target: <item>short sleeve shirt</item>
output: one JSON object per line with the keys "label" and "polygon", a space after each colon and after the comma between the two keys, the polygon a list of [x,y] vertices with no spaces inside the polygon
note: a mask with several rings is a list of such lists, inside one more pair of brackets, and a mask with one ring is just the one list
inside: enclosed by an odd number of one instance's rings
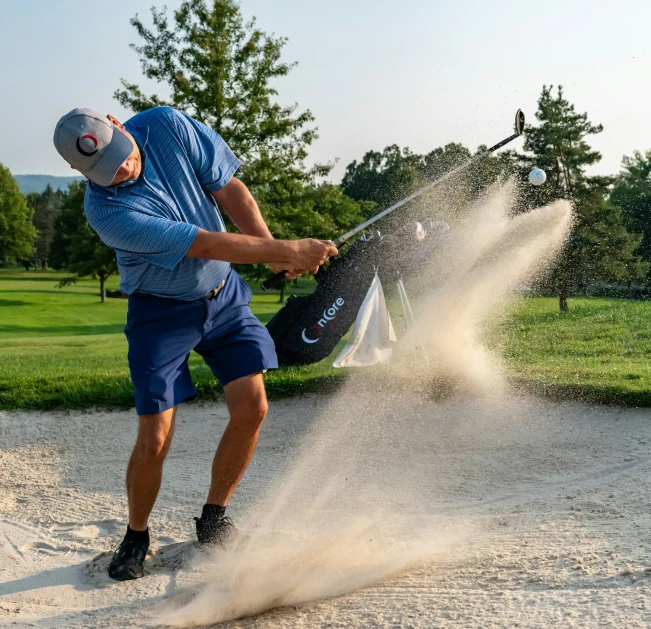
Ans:
{"label": "short sleeve shirt", "polygon": [[227,231],[216,203],[210,192],[219,190],[227,184],[241,164],[218,133],[183,113],[168,107],[158,107],[143,112],[131,118],[125,125],[137,143],[143,159],[142,170],[139,179],[104,188],[89,181],[85,198],[85,211],[89,223],[104,243],[116,251],[122,290],[128,294],[138,291],[162,297],[190,301],[206,295],[226,278],[231,265],[227,262],[185,256],[200,228],[210,231]]}

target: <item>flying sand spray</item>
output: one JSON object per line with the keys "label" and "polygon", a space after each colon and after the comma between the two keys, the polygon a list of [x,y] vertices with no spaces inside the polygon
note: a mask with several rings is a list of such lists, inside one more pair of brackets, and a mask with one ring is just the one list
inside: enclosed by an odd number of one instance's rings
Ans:
{"label": "flying sand spray", "polygon": [[[487,419],[487,433],[503,412],[502,372],[498,354],[483,343],[483,335],[516,287],[545,271],[568,236],[573,216],[570,204],[564,200],[514,216],[517,188],[513,182],[495,186],[470,206],[446,245],[440,248],[424,272],[437,270],[438,283],[423,295],[422,308],[412,332],[436,351],[433,355],[444,376],[458,377],[467,383],[459,398],[439,405],[431,396],[410,395],[397,371],[391,381],[382,380],[382,396],[373,389],[365,390],[353,377],[330,401],[313,403],[314,416],[297,418],[298,425],[310,424],[295,450],[283,453],[284,463],[269,488],[252,503],[243,519],[249,532],[232,548],[195,566],[178,598],[162,610],[160,624],[178,627],[206,625],[252,615],[271,609],[340,595],[377,582],[415,566],[428,564],[452,548],[464,553],[461,546],[482,533],[481,524],[441,507],[437,489],[437,448],[445,448],[445,434],[463,433],[468,416]],[[518,415],[522,414],[522,400],[517,401]],[[480,396],[473,406],[472,393]]]}

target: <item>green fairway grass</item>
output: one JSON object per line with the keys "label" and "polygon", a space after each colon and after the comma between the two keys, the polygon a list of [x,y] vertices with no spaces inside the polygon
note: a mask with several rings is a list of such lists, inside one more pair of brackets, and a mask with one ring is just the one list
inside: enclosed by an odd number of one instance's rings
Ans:
{"label": "green fairway grass", "polygon": [[[123,333],[127,304],[124,299],[108,299],[104,305],[99,300],[99,283],[88,279],[60,290],[56,285],[63,275],[52,272],[27,272],[20,270],[0,270],[0,409],[27,408],[38,409],[103,407],[107,406],[128,407],[134,405],[126,358],[127,344]],[[501,323],[490,342],[499,346],[514,379],[528,389],[558,396],[625,405],[651,406],[651,332],[647,323],[651,318],[651,302],[580,298],[572,299],[570,313],[559,313],[556,299],[530,298],[522,301]],[[331,366],[335,354],[313,366],[286,368],[269,373],[266,380],[270,397],[280,397],[300,392],[333,390],[346,377],[346,370],[334,370]],[[220,388],[200,357],[192,353],[190,364],[200,397],[206,399],[220,395]],[[277,291],[266,295],[255,290],[251,309],[265,324],[279,308]],[[313,288],[313,283],[305,280],[289,292],[307,293]],[[111,278],[108,289],[117,288],[118,278]]]}
{"label": "green fairway grass", "polygon": [[574,298],[570,300],[570,312],[560,313],[557,298],[531,298],[525,300],[500,326],[503,355],[514,378],[530,389],[559,397],[632,406],[651,406],[651,302],[619,299],[591,298]]}

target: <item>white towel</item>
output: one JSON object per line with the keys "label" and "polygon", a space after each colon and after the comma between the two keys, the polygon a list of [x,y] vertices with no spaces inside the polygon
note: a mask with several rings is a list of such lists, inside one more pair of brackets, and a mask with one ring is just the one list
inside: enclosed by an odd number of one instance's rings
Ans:
{"label": "white towel", "polygon": [[389,364],[392,354],[392,346],[397,340],[386,305],[383,290],[377,272],[358,313],[351,338],[333,363],[334,368],[347,367],[363,367],[378,364]]}

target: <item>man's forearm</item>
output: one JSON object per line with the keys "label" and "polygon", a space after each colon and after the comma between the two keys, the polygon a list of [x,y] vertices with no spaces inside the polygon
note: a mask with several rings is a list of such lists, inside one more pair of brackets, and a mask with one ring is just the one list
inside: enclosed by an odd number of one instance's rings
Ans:
{"label": "man's forearm", "polygon": [[242,234],[263,238],[271,239],[272,235],[266,225],[255,200],[246,186],[236,178],[232,178],[228,185],[212,194],[221,208],[229,217]]}
{"label": "man's forearm", "polygon": [[294,268],[297,262],[296,241],[275,240],[268,238],[222,232],[211,232],[200,229],[194,241],[186,255],[192,257],[220,260],[238,264],[271,263],[286,264],[288,268]]}

